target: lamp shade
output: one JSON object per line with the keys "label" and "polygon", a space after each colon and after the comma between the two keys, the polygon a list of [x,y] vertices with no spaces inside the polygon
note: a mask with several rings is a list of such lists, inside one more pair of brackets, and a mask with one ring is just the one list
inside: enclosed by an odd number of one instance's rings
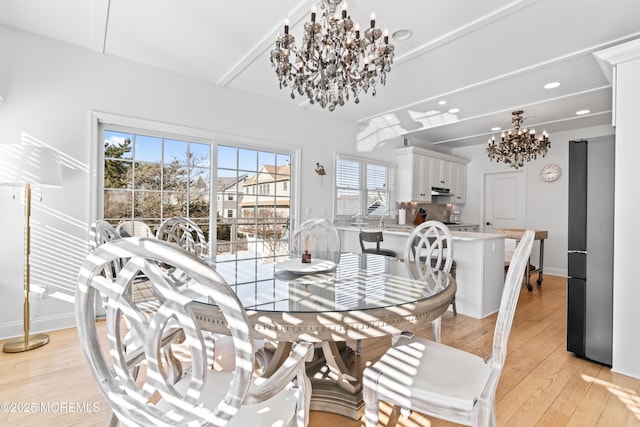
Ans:
{"label": "lamp shade", "polygon": [[4,185],[23,186],[27,184],[34,184],[42,186],[58,187],[62,185],[62,176],[59,156],[57,152],[49,148],[32,145],[11,144],[2,146],[3,151],[0,163],[0,185]]}

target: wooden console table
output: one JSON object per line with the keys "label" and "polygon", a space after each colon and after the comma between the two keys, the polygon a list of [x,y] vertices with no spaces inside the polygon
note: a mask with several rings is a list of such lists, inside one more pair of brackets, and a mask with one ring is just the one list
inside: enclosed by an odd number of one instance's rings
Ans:
{"label": "wooden console table", "polygon": [[[531,276],[537,273],[538,275],[537,284],[541,285],[543,278],[544,241],[548,236],[547,230],[535,230],[535,240],[540,240],[539,268],[535,269],[531,269],[531,265],[530,262],[526,272],[526,283],[528,291],[532,291],[532,287],[530,281]],[[510,229],[505,228],[501,229],[494,229],[493,233],[504,234],[509,239],[514,239],[519,242],[525,230],[526,229]]]}

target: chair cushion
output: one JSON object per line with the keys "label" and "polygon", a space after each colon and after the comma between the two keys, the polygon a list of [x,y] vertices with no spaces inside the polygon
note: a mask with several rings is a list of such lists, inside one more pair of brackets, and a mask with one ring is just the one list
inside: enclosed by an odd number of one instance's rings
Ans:
{"label": "chair cushion", "polygon": [[380,248],[382,249],[378,250],[375,248],[366,248],[361,252],[366,253],[375,254],[387,256],[392,257],[397,257],[397,255],[395,251],[388,249]]}
{"label": "chair cushion", "polygon": [[378,379],[378,390],[381,399],[389,400],[402,406],[411,407],[419,411],[419,406],[415,402],[425,401],[446,407],[457,408],[470,411],[481,394],[488,380],[491,370],[481,357],[433,341],[416,337],[402,337],[375,365],[382,373]]}
{"label": "chair cushion", "polygon": [[[288,388],[265,401],[257,404],[243,404],[238,413],[225,425],[231,427],[258,427],[287,426],[291,420],[295,419],[295,413],[297,405],[298,391]],[[206,407],[214,409],[223,398],[229,389],[233,376],[233,372],[209,371],[202,391],[200,402]],[[188,389],[189,376],[186,376],[176,384],[176,389],[183,393]],[[161,400],[156,406],[165,411],[169,411],[171,406]]]}

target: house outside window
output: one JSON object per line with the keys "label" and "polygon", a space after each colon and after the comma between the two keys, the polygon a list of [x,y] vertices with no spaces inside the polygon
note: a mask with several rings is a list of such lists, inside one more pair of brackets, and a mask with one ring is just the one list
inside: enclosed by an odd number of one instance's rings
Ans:
{"label": "house outside window", "polygon": [[[228,229],[223,233],[228,237],[229,256],[223,260],[218,256],[218,263],[241,257],[251,257],[257,259],[279,256],[288,253],[288,227],[290,220],[291,195],[287,192],[279,191],[270,191],[271,186],[280,189],[280,183],[286,181],[290,186],[291,174],[291,155],[287,153],[260,151],[220,145],[218,149],[218,192],[222,191],[221,186],[224,180],[226,187],[225,194],[233,193],[232,200],[227,200],[228,206],[224,206],[225,217],[220,224]],[[227,215],[231,209],[235,210],[232,218]],[[238,191],[227,191],[233,187]]]}

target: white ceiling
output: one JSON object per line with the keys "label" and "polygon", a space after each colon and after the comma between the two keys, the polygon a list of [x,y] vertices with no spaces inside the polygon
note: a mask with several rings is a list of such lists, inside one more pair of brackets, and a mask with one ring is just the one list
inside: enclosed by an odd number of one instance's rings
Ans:
{"label": "white ceiling", "polygon": [[[523,108],[526,126],[554,132],[611,123],[612,89],[593,52],[640,37],[640,0],[349,0],[350,17],[364,26],[374,11],[378,26],[389,30],[410,29],[414,35],[407,41],[394,41],[396,56],[386,86],[378,87],[377,96],[363,95],[358,105],[351,103],[324,113],[361,123],[359,148],[369,149],[390,138],[409,137],[415,146],[424,141],[450,148],[483,143],[493,134],[491,127],[511,128],[511,111]],[[0,5],[0,24],[70,43],[109,55],[123,57],[206,80],[212,83],[321,111],[320,105],[310,105],[302,98],[291,99],[289,89],[280,90],[269,60],[269,53],[285,19],[289,17],[292,35],[301,40],[301,23],[308,21],[311,0],[216,0],[1,0]],[[558,88],[546,90],[542,85],[554,81],[562,83]],[[575,111],[589,109],[589,114],[577,116]],[[458,114],[447,113],[450,108],[460,108]]]}

